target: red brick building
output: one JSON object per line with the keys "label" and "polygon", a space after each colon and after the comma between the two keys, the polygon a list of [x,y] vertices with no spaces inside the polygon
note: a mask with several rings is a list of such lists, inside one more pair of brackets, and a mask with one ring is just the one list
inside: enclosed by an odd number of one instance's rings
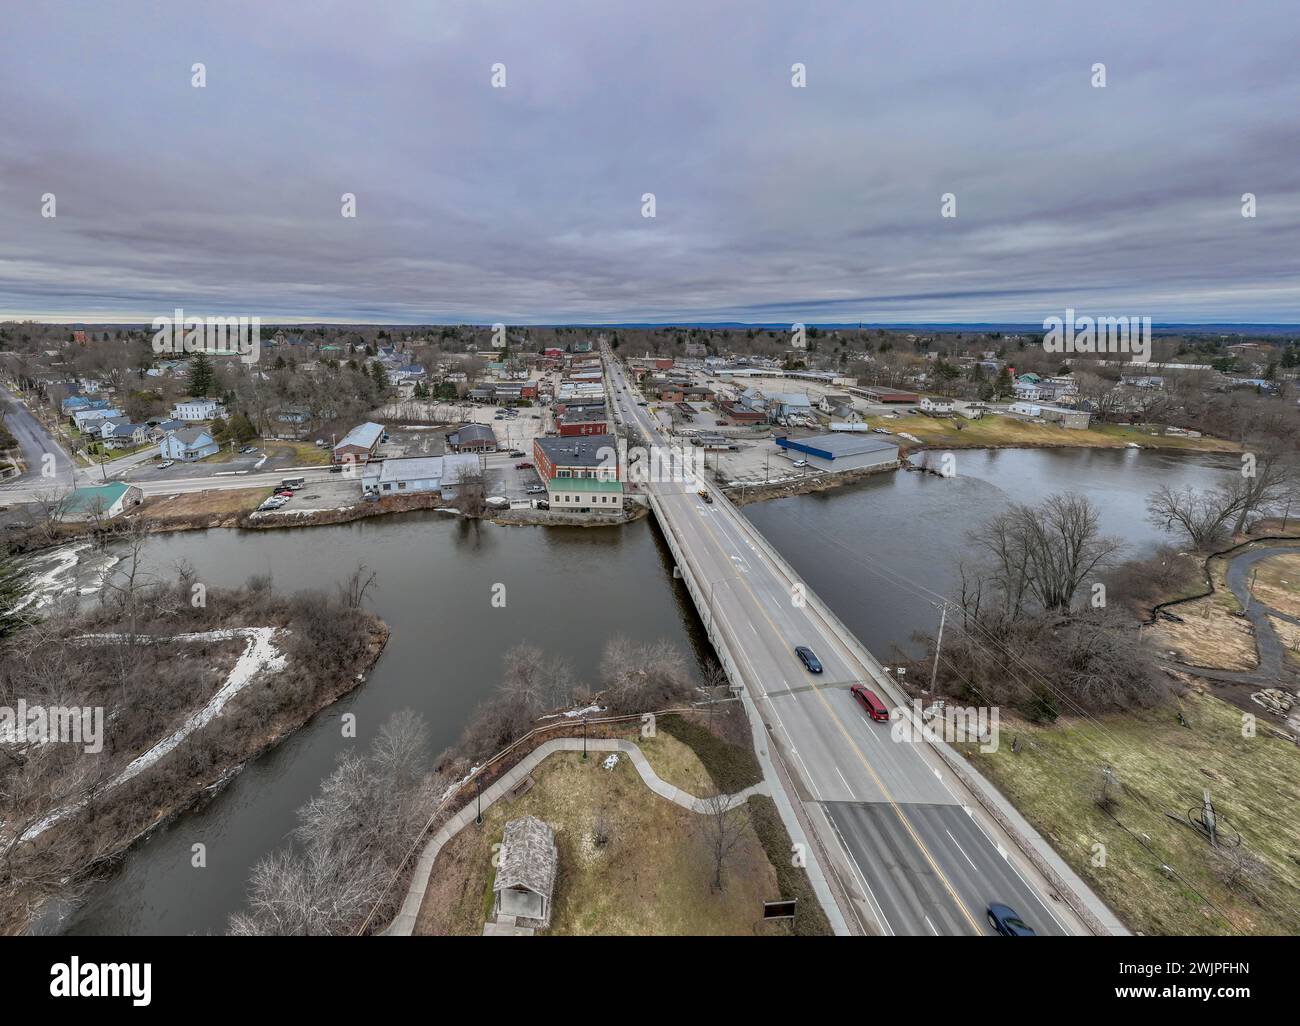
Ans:
{"label": "red brick building", "polygon": [[577,409],[565,412],[560,416],[558,425],[560,436],[583,436],[604,434],[608,432],[608,422],[605,410],[601,409]]}

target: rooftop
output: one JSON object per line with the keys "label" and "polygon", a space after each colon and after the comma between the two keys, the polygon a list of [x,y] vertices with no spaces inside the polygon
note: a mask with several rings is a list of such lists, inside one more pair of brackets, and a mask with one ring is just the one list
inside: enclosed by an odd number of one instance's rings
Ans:
{"label": "rooftop", "polygon": [[79,512],[95,509],[108,509],[124,495],[131,486],[124,482],[116,482],[108,484],[75,489],[67,499],[66,512]]}
{"label": "rooftop", "polygon": [[830,453],[835,458],[858,455],[898,448],[897,444],[884,439],[864,434],[850,433],[832,433],[794,439],[777,439],[778,445],[785,442],[802,447],[807,447]]}
{"label": "rooftop", "polygon": [[617,453],[617,441],[614,435],[606,433],[598,435],[559,437],[538,437],[536,442],[551,463],[557,466],[595,468],[609,465],[612,453]]}
{"label": "rooftop", "polygon": [[352,429],[337,443],[336,448],[353,445],[368,449],[374,446],[380,439],[384,430],[382,425],[374,422],[366,422]]}
{"label": "rooftop", "polygon": [[547,485],[553,491],[594,492],[605,492],[614,493],[621,492],[623,487],[622,481],[613,479],[609,480],[593,478],[552,478]]}

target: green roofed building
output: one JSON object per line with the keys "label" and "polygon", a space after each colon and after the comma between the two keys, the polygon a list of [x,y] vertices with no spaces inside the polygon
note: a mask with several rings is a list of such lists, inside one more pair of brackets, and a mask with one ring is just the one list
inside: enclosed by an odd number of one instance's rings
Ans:
{"label": "green roofed building", "polygon": [[551,510],[571,512],[621,512],[623,500],[623,482],[619,480],[606,480],[594,478],[566,478],[554,477],[547,483],[548,499]]}
{"label": "green roofed building", "polygon": [[82,521],[96,519],[111,519],[130,507],[137,505],[143,500],[143,493],[139,487],[122,482],[114,482],[105,485],[75,489],[66,501],[63,515],[66,520]]}

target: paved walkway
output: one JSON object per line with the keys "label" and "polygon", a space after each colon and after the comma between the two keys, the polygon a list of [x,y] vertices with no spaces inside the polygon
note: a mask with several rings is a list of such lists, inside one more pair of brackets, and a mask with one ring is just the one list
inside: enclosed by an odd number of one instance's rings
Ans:
{"label": "paved walkway", "polygon": [[1258,666],[1253,671],[1232,671],[1198,666],[1173,660],[1161,660],[1165,665],[1184,672],[1220,681],[1249,684],[1264,688],[1293,685],[1299,675],[1285,663],[1286,647],[1269,618],[1273,617],[1292,623],[1300,622],[1297,618],[1268,606],[1261,601],[1250,597],[1250,575],[1258,562],[1278,555],[1300,553],[1300,544],[1264,546],[1245,550],[1229,558],[1225,578],[1228,588],[1244,609],[1246,617],[1254,629]]}
{"label": "paved walkway", "polygon": [[[434,862],[441,848],[464,827],[476,819],[477,801],[470,801],[432,836],[422,851],[406,896],[395,920],[380,934],[388,936],[410,936],[413,932]],[[668,783],[657,775],[637,745],[624,739],[587,738],[586,746],[589,753],[618,752],[628,757],[647,786],[657,795],[695,813],[706,814],[710,812],[706,802]],[[583,751],[583,737],[553,739],[540,745],[486,789],[482,795],[482,806],[485,810],[513,789],[551,755],[561,751]],[[729,796],[727,810],[742,804],[752,795],[771,795],[766,781]]]}

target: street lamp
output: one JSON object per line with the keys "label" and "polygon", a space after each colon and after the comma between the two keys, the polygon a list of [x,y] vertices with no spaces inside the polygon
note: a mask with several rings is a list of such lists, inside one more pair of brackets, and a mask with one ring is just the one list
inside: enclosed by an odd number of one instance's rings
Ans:
{"label": "street lamp", "polygon": [[476,794],[477,806],[476,825],[482,825],[483,819],[482,815],[481,800],[482,793],[481,784],[481,776],[476,776],[475,780],[476,784]]}
{"label": "street lamp", "polygon": [[585,763],[587,759],[587,720],[585,716],[582,722],[583,730],[583,748],[582,759]]}

